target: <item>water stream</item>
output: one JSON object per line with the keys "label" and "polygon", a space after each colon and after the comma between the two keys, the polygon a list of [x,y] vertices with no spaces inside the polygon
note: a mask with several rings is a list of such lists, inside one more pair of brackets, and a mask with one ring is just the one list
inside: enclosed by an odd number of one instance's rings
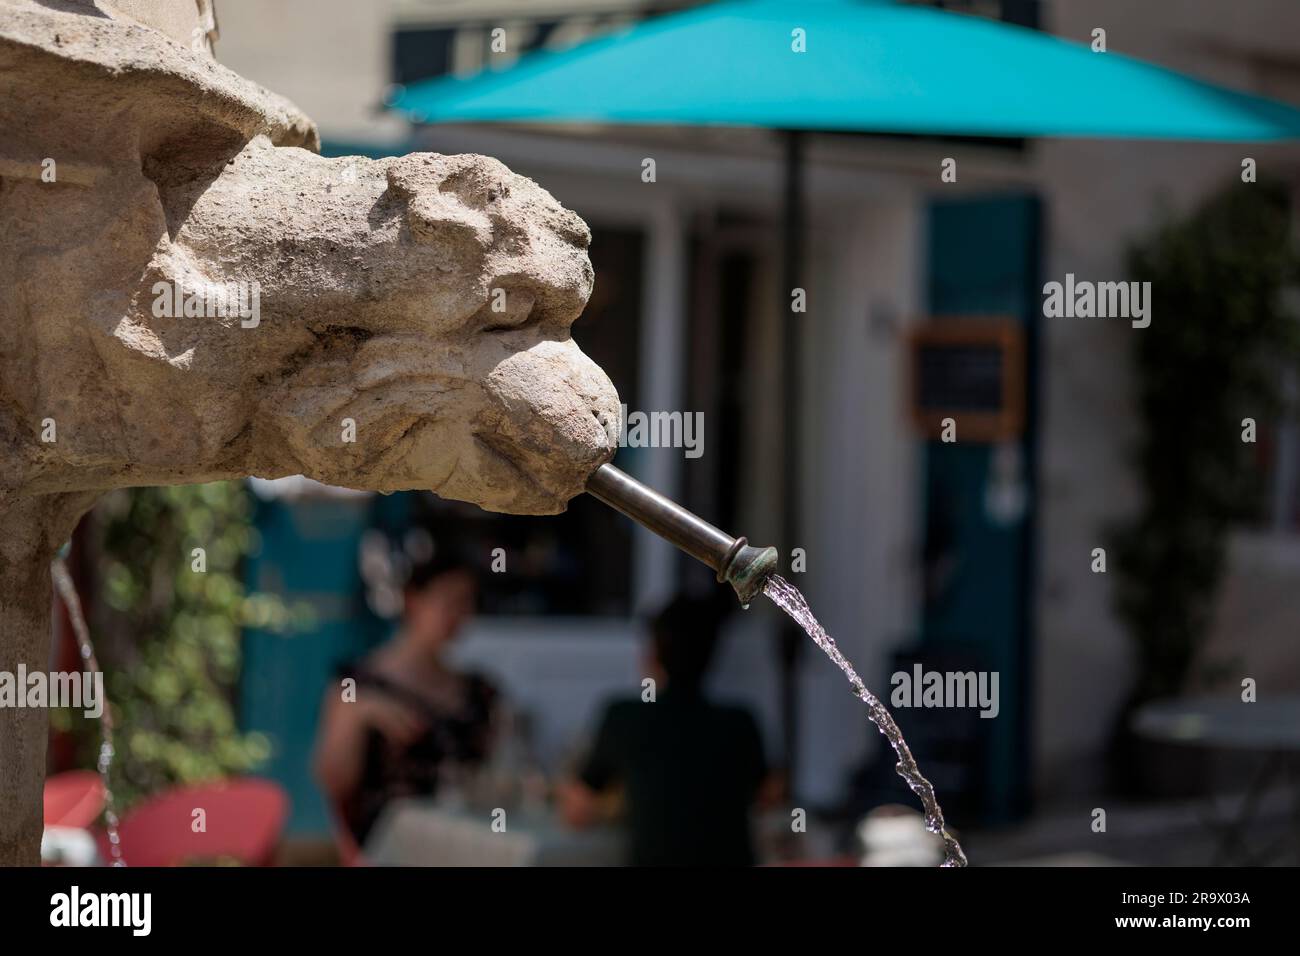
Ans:
{"label": "water stream", "polygon": [[895,769],[921,801],[924,811],[926,829],[942,838],[945,849],[944,867],[964,867],[968,862],[959,842],[947,831],[942,811],[936,799],[933,786],[921,773],[915,759],[888,709],[866,686],[830,636],[818,622],[801,592],[779,575],[773,574],[764,584],[763,592],[799,625],[840,669],[846,675],[857,697],[867,705],[869,718],[891,745],[898,759]]}
{"label": "water stream", "polygon": [[[104,788],[104,818],[112,866],[126,866],[122,857],[119,830],[119,821],[112,792],[110,773],[114,752],[111,710],[106,700],[99,719],[101,738],[97,766]],[[51,571],[54,584],[66,607],[78,644],[83,666],[94,672],[100,671],[79,597],[73,579],[62,556],[52,562]]]}

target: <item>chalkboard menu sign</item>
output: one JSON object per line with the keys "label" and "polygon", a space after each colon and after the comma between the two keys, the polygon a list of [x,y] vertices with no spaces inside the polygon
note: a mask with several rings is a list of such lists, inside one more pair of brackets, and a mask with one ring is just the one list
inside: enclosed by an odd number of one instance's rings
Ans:
{"label": "chalkboard menu sign", "polygon": [[930,320],[916,327],[910,338],[909,402],[914,422],[928,437],[941,438],[946,418],[956,422],[956,439],[989,442],[1006,441],[1019,435],[1023,427],[1024,393],[1024,365],[1023,340],[1020,325],[1013,319],[947,318]]}

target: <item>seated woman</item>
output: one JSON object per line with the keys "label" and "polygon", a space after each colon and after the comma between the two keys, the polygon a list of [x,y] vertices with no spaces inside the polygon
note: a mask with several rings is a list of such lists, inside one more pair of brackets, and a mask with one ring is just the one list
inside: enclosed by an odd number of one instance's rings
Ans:
{"label": "seated woman", "polygon": [[322,710],[315,762],[316,777],[358,845],[362,844],[386,803],[401,796],[433,796],[446,773],[483,762],[490,748],[495,692],[489,683],[478,675],[457,673],[444,660],[445,651],[474,610],[477,597],[477,578],[474,566],[458,556],[445,555],[415,566],[405,588],[403,621],[395,636],[358,664],[341,672],[341,681],[354,680],[328,689]]}

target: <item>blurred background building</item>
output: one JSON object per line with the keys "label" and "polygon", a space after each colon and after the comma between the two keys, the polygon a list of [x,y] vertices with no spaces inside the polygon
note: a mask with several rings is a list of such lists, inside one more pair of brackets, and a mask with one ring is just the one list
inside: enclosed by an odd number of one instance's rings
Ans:
{"label": "blurred background building", "polygon": [[[988,140],[845,134],[809,135],[805,178],[808,309],[803,357],[801,541],[781,541],[781,323],[790,298],[780,286],[781,141],[768,130],[561,125],[414,126],[381,106],[390,85],[502,67],[529,50],[563,45],[692,4],[633,0],[221,0],[215,55],[226,66],[292,99],[319,123],[325,155],[382,156],[416,150],[487,153],[537,181],[592,226],[596,290],[574,338],[611,376],[629,410],[703,412],[704,455],[688,459],[680,448],[622,448],[616,463],[725,529],[806,553],[806,572],[793,576],[830,632],[883,697],[891,674],[917,661],[1000,673],[1000,716],[902,714],[899,720],[959,825],[1019,820],[1032,808],[1079,804],[1108,787],[1103,760],[1134,678],[1134,648],[1114,610],[1113,571],[1094,573],[1094,551],[1143,498],[1130,453],[1139,427],[1131,329],[1126,320],[1043,319],[1041,286],[1052,278],[1125,279],[1127,247],[1240,177],[1243,157],[1292,190],[1300,183],[1300,151],[1294,147],[1142,142]],[[707,572],[590,499],[576,499],[563,517],[507,518],[415,493],[373,498],[287,481],[256,484],[260,552],[245,570],[250,586],[312,605],[316,624],[294,635],[247,631],[238,707],[243,728],[266,733],[273,751],[264,773],[286,786],[293,800],[291,832],[322,834],[328,819],[307,770],[322,690],[338,665],[381,640],[396,609],[392,562],[426,547],[425,530],[471,542],[481,555],[504,547],[509,571],[490,578],[462,660],[492,675],[526,718],[535,759],[552,771],[572,757],[603,698],[638,686],[638,617],[680,590],[710,587]],[[953,0],[931,4],[1023,25],[1086,44],[1101,26],[1111,48],[1242,90],[1300,103],[1300,9],[1293,2]],[[715,689],[758,713],[775,762],[794,754],[792,792],[799,805],[831,811],[864,806],[880,778],[881,742],[837,671],[810,646],[799,661],[796,740],[782,741],[777,611],[756,606],[732,617]],[[1294,417],[1263,414],[1259,464],[1269,506],[1232,529],[1228,565],[1204,659],[1231,654],[1236,674],[1266,676],[1272,692],[1300,690],[1294,586],[1300,582],[1300,450]],[[998,358],[1020,409],[992,408],[988,426],[945,445],[924,413],[953,396],[927,394],[911,377],[913,362],[971,320],[996,342],[1020,342]],[[508,53],[489,52],[492,29],[505,28]],[[958,159],[957,182],[940,181],[944,158]],[[1154,324],[1177,323],[1155,294]],[[656,182],[642,182],[643,158],[656,159]]]}

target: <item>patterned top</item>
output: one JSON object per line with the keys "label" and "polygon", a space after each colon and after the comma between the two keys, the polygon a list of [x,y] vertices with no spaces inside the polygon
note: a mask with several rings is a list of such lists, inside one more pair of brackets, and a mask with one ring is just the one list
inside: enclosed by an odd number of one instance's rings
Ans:
{"label": "patterned top", "polygon": [[345,821],[358,843],[363,843],[373,824],[389,801],[403,797],[435,795],[441,775],[452,765],[474,765],[487,757],[491,712],[496,693],[493,687],[478,674],[465,675],[466,688],[460,706],[453,712],[438,706],[415,691],[362,666],[345,668],[340,676],[355,678],[358,691],[365,687],[409,708],[428,727],[424,733],[404,748],[394,747],[379,731],[372,729],[368,732],[362,777],[355,795],[341,808]]}

